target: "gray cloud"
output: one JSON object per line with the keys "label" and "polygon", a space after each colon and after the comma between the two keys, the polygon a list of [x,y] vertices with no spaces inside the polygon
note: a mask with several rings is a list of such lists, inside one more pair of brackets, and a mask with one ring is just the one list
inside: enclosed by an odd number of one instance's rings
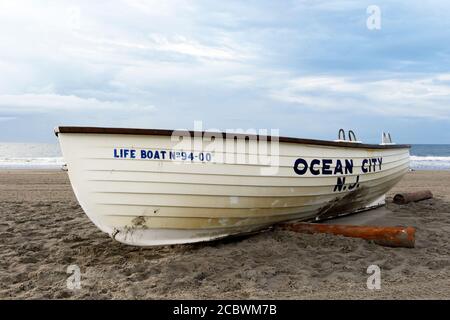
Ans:
{"label": "gray cloud", "polygon": [[[393,116],[399,121],[422,121],[423,127],[431,129],[448,123],[450,96],[448,31],[450,24],[444,13],[450,8],[449,4],[433,1],[425,6],[418,1],[394,4],[386,1],[378,1],[382,11],[382,29],[373,33],[365,28],[366,8],[371,2],[362,1],[228,1],[220,2],[176,0],[172,1],[123,0],[109,3],[86,1],[60,1],[26,2],[4,1],[0,3],[0,74],[0,122],[3,128],[14,131],[21,126],[20,140],[53,139],[50,128],[59,124],[134,126],[176,128],[193,126],[193,120],[204,120],[207,126],[220,128],[249,127],[281,128],[281,133],[326,138],[341,126],[378,130],[393,126],[407,140],[411,135],[412,126],[392,125]],[[2,131],[0,139],[7,140],[13,136]],[[436,139],[446,142],[449,136],[440,134]],[[37,134],[38,129],[49,134]]]}

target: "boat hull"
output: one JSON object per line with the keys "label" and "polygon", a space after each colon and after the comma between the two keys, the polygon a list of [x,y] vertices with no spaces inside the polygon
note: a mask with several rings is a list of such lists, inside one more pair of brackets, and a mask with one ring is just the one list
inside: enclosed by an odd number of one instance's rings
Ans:
{"label": "boat hull", "polygon": [[[177,141],[173,141],[170,135],[67,132],[60,130],[58,136],[72,186],[76,196],[84,211],[97,227],[122,243],[141,246],[164,245],[207,241],[233,235],[258,231],[280,222],[295,220],[323,219],[358,211],[381,203],[384,196],[403,176],[409,168],[409,148],[366,148],[335,144],[327,145],[278,141],[276,152],[267,153],[277,157],[277,164],[260,161],[247,161],[252,153],[248,148],[241,152],[224,150],[206,151],[211,140],[201,138],[201,147],[191,144],[192,158],[184,157]],[[239,154],[243,156],[243,161],[229,159]],[[373,159],[382,159],[377,162],[369,162]],[[176,151],[183,156],[176,158]]]}

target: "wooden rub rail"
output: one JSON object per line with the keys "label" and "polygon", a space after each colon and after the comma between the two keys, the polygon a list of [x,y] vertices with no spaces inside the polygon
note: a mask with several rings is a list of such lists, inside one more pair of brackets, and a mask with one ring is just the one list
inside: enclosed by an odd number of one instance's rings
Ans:
{"label": "wooden rub rail", "polygon": [[61,126],[54,129],[57,137],[61,133],[66,133],[99,134],[146,135],[167,136],[171,136],[175,133],[177,135],[182,134],[188,134],[193,137],[196,134],[218,137],[227,138],[227,135],[231,135],[231,139],[245,139],[251,137],[258,139],[262,139],[265,141],[271,141],[274,139],[278,142],[305,144],[312,145],[331,146],[351,148],[374,149],[382,149],[386,150],[395,149],[409,149],[410,145],[391,144],[385,145],[356,143],[347,141],[338,142],[334,141],[328,141],[312,139],[307,139],[288,137],[269,136],[249,134],[230,133],[222,132],[207,132],[197,131],[199,132],[181,130],[153,129],[123,128],[90,127],[65,126]]}
{"label": "wooden rub rail", "polygon": [[307,223],[285,223],[278,226],[282,229],[296,232],[313,234],[316,233],[324,233],[364,239],[368,240],[372,240],[376,243],[384,246],[413,248],[415,244],[415,227],[369,226],[338,225]]}

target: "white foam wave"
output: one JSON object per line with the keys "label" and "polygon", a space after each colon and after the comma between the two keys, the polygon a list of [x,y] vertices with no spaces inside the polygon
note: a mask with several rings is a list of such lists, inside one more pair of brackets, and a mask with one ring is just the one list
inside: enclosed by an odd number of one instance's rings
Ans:
{"label": "white foam wave", "polygon": [[60,169],[63,165],[65,163],[62,157],[38,157],[34,158],[0,158],[0,168],[3,169]]}
{"label": "white foam wave", "polygon": [[439,161],[450,162],[450,157],[432,156],[410,156],[410,160],[413,161]]}
{"label": "white foam wave", "polygon": [[450,157],[434,156],[412,156],[410,157],[411,163],[410,165],[412,169],[421,170],[450,170]]}

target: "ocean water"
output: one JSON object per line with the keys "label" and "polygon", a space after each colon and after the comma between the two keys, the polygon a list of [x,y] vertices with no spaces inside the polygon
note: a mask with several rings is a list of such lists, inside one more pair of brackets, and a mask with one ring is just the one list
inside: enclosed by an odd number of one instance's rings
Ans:
{"label": "ocean water", "polygon": [[[60,149],[58,144],[15,143],[0,143],[0,169],[60,169],[64,163],[64,159],[62,158]],[[415,170],[450,170],[450,145],[433,145],[429,144],[423,145],[412,145],[411,152],[411,162],[410,167]]]}
{"label": "ocean water", "polygon": [[411,159],[410,167],[415,170],[450,170],[450,145],[446,144],[441,144],[437,145],[427,144],[425,145],[421,144],[412,145],[411,152]]}
{"label": "ocean water", "polygon": [[64,163],[59,146],[58,144],[30,143],[0,143],[0,169],[60,169]]}

